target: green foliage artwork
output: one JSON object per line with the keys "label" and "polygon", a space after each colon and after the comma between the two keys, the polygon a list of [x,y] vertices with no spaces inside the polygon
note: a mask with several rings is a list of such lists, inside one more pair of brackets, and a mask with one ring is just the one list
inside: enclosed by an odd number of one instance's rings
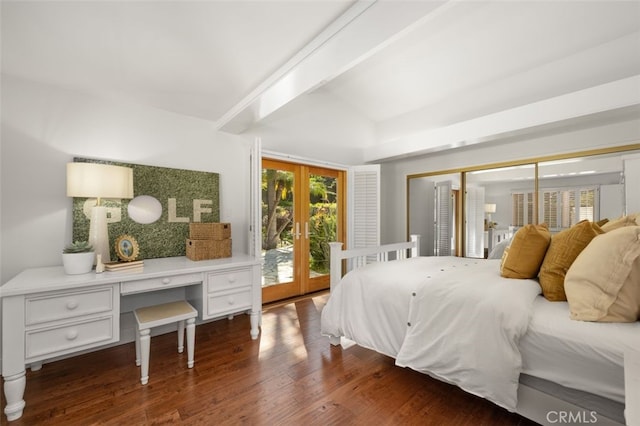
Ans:
{"label": "green foliage artwork", "polygon": [[[128,207],[131,200],[121,200],[103,199],[101,204],[107,207],[109,236],[112,259],[116,259],[114,244],[118,236],[125,234],[132,236],[138,241],[141,259],[180,256],[185,255],[185,241],[189,236],[189,222],[219,222],[219,173],[214,173],[95,160],[79,158],[74,158],[75,162],[91,162],[129,167],[133,169],[134,197],[149,196],[154,198],[160,203],[162,211],[159,219],[152,223],[146,224],[136,222],[128,215]],[[91,207],[95,204],[95,200],[83,198],[73,198],[73,240],[88,240]]]}

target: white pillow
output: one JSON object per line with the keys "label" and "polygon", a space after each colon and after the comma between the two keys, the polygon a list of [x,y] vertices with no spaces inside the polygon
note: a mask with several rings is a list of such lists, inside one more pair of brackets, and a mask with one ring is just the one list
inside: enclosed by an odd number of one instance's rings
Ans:
{"label": "white pillow", "polygon": [[634,322],[640,319],[640,226],[625,226],[596,236],[578,256],[567,272],[564,285],[572,319],[587,321],[612,322]]}
{"label": "white pillow", "polygon": [[488,256],[488,259],[501,259],[504,251],[508,246],[511,242],[511,238],[504,240],[497,244],[496,245],[491,251]]}

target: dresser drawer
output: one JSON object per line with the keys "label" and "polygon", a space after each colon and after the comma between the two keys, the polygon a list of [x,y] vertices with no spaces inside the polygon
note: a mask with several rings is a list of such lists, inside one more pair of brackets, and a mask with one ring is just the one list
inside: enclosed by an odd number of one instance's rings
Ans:
{"label": "dresser drawer", "polygon": [[252,282],[252,269],[235,269],[237,270],[232,270],[221,273],[211,273],[207,274],[207,292],[211,293],[231,288],[236,288],[244,286],[251,286]]}
{"label": "dresser drawer", "polygon": [[104,312],[112,312],[114,308],[114,297],[119,297],[113,286],[94,288],[79,291],[49,294],[44,296],[31,297],[27,297],[25,301],[25,324],[29,326],[54,321],[67,319]]}
{"label": "dresser drawer", "polygon": [[252,305],[252,290],[251,286],[243,286],[243,287],[219,291],[209,294],[208,299],[207,313],[210,318],[225,315],[231,313],[235,313],[250,309]]}
{"label": "dresser drawer", "polygon": [[149,291],[157,290],[165,288],[177,287],[192,284],[197,284],[202,282],[202,273],[194,273],[192,274],[187,274],[167,276],[158,278],[144,279],[121,283],[121,294],[128,294]]}
{"label": "dresser drawer", "polygon": [[54,327],[26,331],[25,350],[25,357],[28,362],[40,358],[49,358],[78,350],[98,346],[119,340],[119,325],[112,315],[105,317],[95,318]]}

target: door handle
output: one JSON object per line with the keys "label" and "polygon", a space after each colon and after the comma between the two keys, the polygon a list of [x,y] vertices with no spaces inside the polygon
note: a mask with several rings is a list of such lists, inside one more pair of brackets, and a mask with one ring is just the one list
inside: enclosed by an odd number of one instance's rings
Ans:
{"label": "door handle", "polygon": [[309,226],[308,222],[305,222],[305,238],[308,239],[309,239]]}
{"label": "door handle", "polygon": [[300,239],[300,234],[301,236],[300,229],[300,224],[301,223],[297,222],[295,224],[295,231],[294,236],[295,234],[295,239]]}

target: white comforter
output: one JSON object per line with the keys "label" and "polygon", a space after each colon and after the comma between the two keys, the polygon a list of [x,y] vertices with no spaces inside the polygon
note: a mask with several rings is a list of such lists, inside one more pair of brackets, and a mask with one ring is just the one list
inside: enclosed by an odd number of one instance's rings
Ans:
{"label": "white comforter", "polygon": [[344,336],[361,345],[395,358],[397,365],[414,369],[455,384],[468,392],[484,397],[509,410],[514,411],[517,403],[517,387],[522,361],[517,345],[520,338],[526,332],[534,299],[541,292],[537,281],[500,278],[498,260],[478,260],[454,257],[420,257],[410,259],[370,265],[348,273],[333,290],[330,298],[322,313],[322,333],[326,335]]}

